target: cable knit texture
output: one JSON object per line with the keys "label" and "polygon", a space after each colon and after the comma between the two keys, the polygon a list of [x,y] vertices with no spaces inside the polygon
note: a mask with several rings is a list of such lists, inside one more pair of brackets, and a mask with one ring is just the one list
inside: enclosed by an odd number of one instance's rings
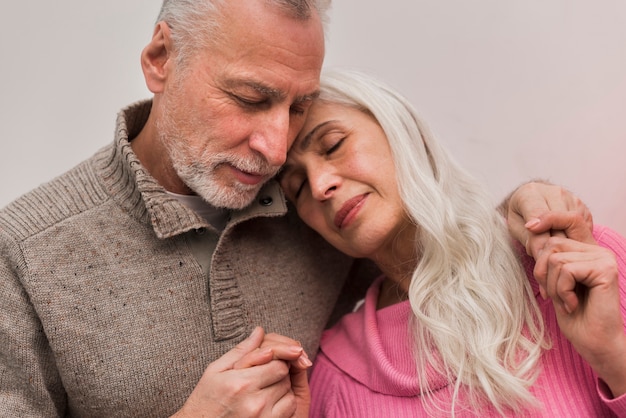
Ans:
{"label": "cable knit texture", "polygon": [[[381,278],[368,291],[364,304],[357,312],[346,315],[335,327],[325,332],[321,342],[321,350],[316,359],[311,379],[312,402],[311,417],[386,417],[403,418],[427,416],[419,399],[415,363],[412,357],[407,321],[411,314],[409,301],[402,302],[377,311],[376,307]],[[543,407],[522,416],[539,417],[626,417],[626,395],[611,400],[609,390],[573,348],[558,328],[552,302],[540,298],[537,284],[532,277],[533,260],[525,257],[525,266],[539,302],[553,346],[542,358],[542,372],[531,390]],[[616,252],[620,274],[620,295],[622,302],[622,316],[626,319],[626,240],[611,230],[596,226],[595,236],[599,244]],[[450,393],[450,387],[443,376],[431,371],[427,379],[447,397]],[[493,409],[480,414],[484,417],[499,416]],[[459,412],[460,417],[473,416]]]}
{"label": "cable knit texture", "polygon": [[208,279],[192,253],[187,234],[218,233],[200,217],[167,194],[139,162],[128,142],[142,129],[150,112],[151,102],[139,102],[124,109],[118,117],[115,141],[75,168],[23,196],[0,211],[0,417],[164,417],[177,411],[191,392],[208,364],[230,350],[257,325],[301,341],[308,353],[315,354],[322,329],[330,315],[352,261],[339,254],[289,212],[277,184],[268,184],[249,207],[232,215],[216,246]]}

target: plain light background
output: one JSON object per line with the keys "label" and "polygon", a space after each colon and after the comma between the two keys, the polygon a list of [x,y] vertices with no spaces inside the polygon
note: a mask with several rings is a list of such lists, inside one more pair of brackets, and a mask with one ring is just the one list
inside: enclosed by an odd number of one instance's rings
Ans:
{"label": "plain light background", "polygon": [[[497,202],[519,184],[533,178],[543,178],[569,187],[590,206],[596,222],[609,225],[626,235],[626,218],[621,207],[626,203],[626,165],[623,160],[626,149],[626,3],[622,0],[385,0],[334,0],[327,42],[326,66],[362,69],[377,76],[403,92],[420,111],[431,128],[468,170],[487,184]],[[156,0],[60,1],[27,0],[3,5],[3,23],[0,30],[0,206],[70,168],[112,141],[116,114],[121,107],[149,96],[140,71],[139,54],[149,40],[161,2]]]}

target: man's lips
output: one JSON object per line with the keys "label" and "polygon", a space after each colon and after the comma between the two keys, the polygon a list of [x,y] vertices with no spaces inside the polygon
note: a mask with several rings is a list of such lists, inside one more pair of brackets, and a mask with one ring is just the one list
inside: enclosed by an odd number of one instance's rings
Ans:
{"label": "man's lips", "polygon": [[368,196],[367,192],[366,194],[359,195],[352,198],[345,202],[335,216],[334,221],[335,226],[340,229],[343,227],[347,226],[350,222],[356,215],[358,211],[363,204],[365,200]]}
{"label": "man's lips", "polygon": [[270,175],[261,173],[249,172],[241,170],[234,166],[230,165],[229,166],[237,179],[240,182],[247,185],[256,185],[263,182],[272,175]]}

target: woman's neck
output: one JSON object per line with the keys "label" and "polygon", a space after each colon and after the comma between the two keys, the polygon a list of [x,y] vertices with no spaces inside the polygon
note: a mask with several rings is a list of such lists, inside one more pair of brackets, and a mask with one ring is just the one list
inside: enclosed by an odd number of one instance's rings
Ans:
{"label": "woman's neck", "polygon": [[417,234],[415,225],[407,222],[386,244],[382,246],[380,251],[372,258],[386,278],[382,285],[379,295],[378,309],[400,302],[408,298],[408,289],[420,255],[418,253],[416,244]]}
{"label": "woman's neck", "polygon": [[377,265],[386,277],[381,286],[378,301],[378,309],[403,301],[408,299],[408,291],[417,263],[418,256],[412,255],[410,258],[406,253],[404,257],[392,257],[393,261],[382,262],[381,260],[375,260]]}
{"label": "woman's neck", "polygon": [[377,304],[377,309],[381,309],[404,301],[408,299],[408,287],[406,290],[402,288],[401,284],[387,278],[382,282],[379,294]]}

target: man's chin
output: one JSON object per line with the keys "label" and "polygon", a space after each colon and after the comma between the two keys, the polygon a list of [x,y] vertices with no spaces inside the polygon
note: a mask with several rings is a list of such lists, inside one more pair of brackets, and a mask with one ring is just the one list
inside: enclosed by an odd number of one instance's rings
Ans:
{"label": "man's chin", "polygon": [[225,190],[215,193],[196,193],[199,195],[208,203],[214,207],[232,210],[240,210],[245,208],[251,204],[255,199],[261,187],[256,187],[252,190],[237,190],[237,188]]}

